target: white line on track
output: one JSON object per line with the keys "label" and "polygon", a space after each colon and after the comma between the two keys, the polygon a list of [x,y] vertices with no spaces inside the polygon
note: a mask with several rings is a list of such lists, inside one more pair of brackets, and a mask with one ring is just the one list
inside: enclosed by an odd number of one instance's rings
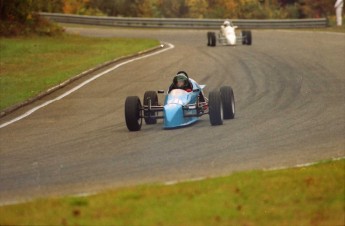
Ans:
{"label": "white line on track", "polygon": [[53,99],[42,104],[24,113],[24,114],[13,119],[0,125],[0,128],[3,128],[24,118],[30,115],[40,109],[48,105],[65,97],[79,89],[91,82],[112,71],[126,64],[139,60],[153,56],[162,53],[175,47],[172,43],[167,43],[165,44],[169,47],[158,51],[145,55],[134,58],[118,64],[111,68],[104,71],[85,81],[79,85],[70,90],[54,99]]}

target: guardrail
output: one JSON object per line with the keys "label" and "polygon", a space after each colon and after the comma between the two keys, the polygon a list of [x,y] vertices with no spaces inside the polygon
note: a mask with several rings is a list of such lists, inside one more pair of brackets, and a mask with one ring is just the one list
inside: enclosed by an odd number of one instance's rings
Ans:
{"label": "guardrail", "polygon": [[[168,28],[201,29],[219,29],[219,26],[223,23],[224,19],[202,19],[168,18],[136,18],[114,17],[92,16],[85,16],[68,14],[46,13],[41,12],[40,15],[55,22],[64,23],[110,26],[121,27],[130,27],[153,28]],[[231,21],[242,29],[275,29],[298,28],[313,28],[328,27],[328,20],[325,18],[320,18],[318,19],[298,19],[276,20],[254,20],[250,19],[236,20]]]}

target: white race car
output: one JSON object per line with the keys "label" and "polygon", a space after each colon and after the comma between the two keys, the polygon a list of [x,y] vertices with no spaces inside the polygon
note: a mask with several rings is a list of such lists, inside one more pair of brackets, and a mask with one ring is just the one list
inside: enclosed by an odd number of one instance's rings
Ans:
{"label": "white race car", "polygon": [[[250,30],[245,30],[236,33],[237,26],[233,26],[231,22],[227,21],[225,21],[223,25],[222,25],[219,33],[218,34],[218,40],[219,44],[224,45],[228,45],[232,46],[241,43],[244,45],[251,45],[252,43],[252,34]],[[207,45],[212,47],[216,47],[217,37],[216,32],[207,32]]]}

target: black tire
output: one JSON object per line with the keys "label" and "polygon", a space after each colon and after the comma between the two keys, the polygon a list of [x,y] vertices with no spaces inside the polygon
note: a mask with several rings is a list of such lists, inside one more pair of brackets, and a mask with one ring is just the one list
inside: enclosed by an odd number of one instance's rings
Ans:
{"label": "black tire", "polygon": [[252,45],[252,35],[251,31],[242,31],[242,36],[244,37],[242,41],[242,44],[247,45]]}
{"label": "black tire", "polygon": [[210,32],[211,46],[214,47],[216,46],[216,33],[214,32]]}
{"label": "black tire", "polygon": [[125,105],[125,118],[127,127],[129,131],[138,131],[141,129],[142,123],[141,110],[142,106],[139,97],[135,96],[130,96],[126,98]]}
{"label": "black tire", "polygon": [[218,90],[214,90],[209,93],[209,103],[208,101],[209,109],[209,116],[211,125],[215,126],[216,125],[222,125],[223,123],[221,115],[221,100],[220,93]]}
{"label": "black tire", "polygon": [[[151,106],[157,106],[158,104],[158,96],[156,92],[154,91],[146,91],[144,95],[143,103],[144,105],[148,105],[149,103],[149,99],[151,99]],[[157,119],[155,118],[151,118],[148,116],[154,116],[157,114],[154,112],[145,112],[144,110],[144,117],[145,123],[149,125],[150,124],[155,124],[157,123]],[[148,117],[150,118],[147,118]]]}
{"label": "black tire", "polygon": [[223,113],[223,119],[233,119],[235,116],[235,103],[234,94],[232,88],[229,86],[224,86],[220,88],[221,97]]}
{"label": "black tire", "polygon": [[247,45],[252,45],[252,35],[251,31],[247,31]]}
{"label": "black tire", "polygon": [[211,46],[211,33],[213,32],[207,32],[207,46]]}
{"label": "black tire", "polygon": [[241,31],[242,37],[242,44],[245,45],[246,43],[246,31]]}

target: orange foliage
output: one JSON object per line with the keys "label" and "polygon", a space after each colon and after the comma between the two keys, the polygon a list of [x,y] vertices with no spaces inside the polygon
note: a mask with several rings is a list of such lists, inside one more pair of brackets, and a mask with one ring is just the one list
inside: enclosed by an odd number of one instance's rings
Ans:
{"label": "orange foliage", "polygon": [[63,0],[63,12],[67,14],[77,14],[80,10],[81,9],[91,1],[89,0]]}

